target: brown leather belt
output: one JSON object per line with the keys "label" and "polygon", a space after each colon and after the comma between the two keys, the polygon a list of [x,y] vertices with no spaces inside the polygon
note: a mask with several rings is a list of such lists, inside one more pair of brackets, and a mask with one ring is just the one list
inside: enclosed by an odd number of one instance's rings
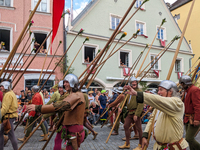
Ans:
{"label": "brown leather belt", "polygon": [[177,142],[172,143],[168,144],[170,143],[163,143],[156,141],[158,145],[165,146],[170,148],[170,150],[174,150],[176,149],[172,146],[175,145],[180,149],[178,150],[183,150],[180,145],[180,144],[183,140],[183,138]]}
{"label": "brown leather belt", "polygon": [[77,133],[81,134],[84,130],[85,129],[81,130],[80,132],[72,132],[67,131],[67,133],[72,135],[76,136],[76,133]]}
{"label": "brown leather belt", "polygon": [[135,109],[131,109],[133,110],[128,110],[128,112],[132,112],[137,110]]}
{"label": "brown leather belt", "polygon": [[185,117],[189,117],[194,116],[194,114],[185,114]]}

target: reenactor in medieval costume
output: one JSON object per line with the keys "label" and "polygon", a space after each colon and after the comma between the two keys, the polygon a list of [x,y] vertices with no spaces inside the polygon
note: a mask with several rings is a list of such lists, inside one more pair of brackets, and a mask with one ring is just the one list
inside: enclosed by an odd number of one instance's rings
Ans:
{"label": "reenactor in medieval costume", "polygon": [[197,133],[200,126],[200,89],[192,84],[192,81],[190,76],[185,75],[180,77],[179,82],[182,86],[185,91],[184,95],[183,93],[184,98],[185,110],[184,122],[186,131],[186,139],[189,144],[190,149],[193,150],[198,150],[200,149],[200,145],[195,139],[195,134]]}
{"label": "reenactor in medieval costume", "polygon": [[135,91],[132,87],[128,86],[123,87],[128,90],[129,90],[127,93],[133,96],[136,96],[136,99],[138,103],[144,103],[154,108],[155,108],[152,114],[152,116],[145,129],[143,134],[142,143],[142,149],[144,146],[148,146],[147,140],[149,132],[153,129],[153,135],[152,135],[156,142],[154,145],[153,150],[162,149],[183,150],[187,150],[185,149],[189,146],[188,145],[187,141],[183,138],[183,131],[184,127],[183,122],[184,109],[184,105],[181,99],[180,99],[178,91],[177,86],[174,82],[168,80],[164,80],[159,84],[158,91],[158,95],[142,92]]}
{"label": "reenactor in medieval costume", "polygon": [[[10,82],[6,81],[3,81],[0,85],[1,90],[4,94],[2,103],[2,107],[0,113],[0,118],[2,121],[2,123],[0,133],[0,149],[3,150],[4,144],[4,133],[7,134],[12,144],[13,149],[16,150],[18,149],[18,145],[17,140],[14,133],[14,128],[13,123],[16,119],[18,117],[17,110],[18,107],[17,98],[13,91],[11,90],[11,86]],[[2,120],[1,118],[2,116]]]}

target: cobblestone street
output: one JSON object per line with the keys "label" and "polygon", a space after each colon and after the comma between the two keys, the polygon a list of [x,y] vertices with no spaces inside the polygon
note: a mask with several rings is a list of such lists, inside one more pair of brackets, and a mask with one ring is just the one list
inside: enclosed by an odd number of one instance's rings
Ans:
{"label": "cobblestone street", "polygon": [[[96,126],[95,125],[94,130],[99,133],[96,140],[91,140],[93,139],[93,135],[92,134],[88,135],[88,136],[84,143],[81,144],[81,146],[80,150],[117,150],[119,145],[123,145],[124,143],[121,138],[125,137],[124,136],[123,126],[121,124],[119,131],[119,135],[115,136],[111,136],[107,144],[105,142],[109,134],[110,130],[111,129],[106,126],[104,126],[101,130],[100,125]],[[25,150],[40,150],[43,146],[45,142],[39,142],[39,141],[42,137],[39,136],[43,133],[42,132],[41,130],[37,130],[30,140],[28,141],[22,149]],[[23,137],[24,135],[23,131],[24,131],[22,126],[21,126],[17,128],[16,133],[16,137],[19,138]],[[46,150],[52,150],[54,145],[54,142],[55,134],[47,146]],[[138,140],[131,140],[131,150],[136,147],[137,147],[138,143]],[[9,141],[4,149],[5,150],[11,150],[12,148],[11,142]],[[154,141],[151,140],[149,145],[148,150],[152,150]],[[200,141],[200,134],[197,134],[199,135],[195,138],[199,141]],[[144,123],[142,126],[144,131],[145,126]],[[19,146],[23,143],[19,142],[18,142]],[[132,133],[132,136],[134,136],[134,133]],[[190,148],[186,149],[189,150],[189,149]]]}

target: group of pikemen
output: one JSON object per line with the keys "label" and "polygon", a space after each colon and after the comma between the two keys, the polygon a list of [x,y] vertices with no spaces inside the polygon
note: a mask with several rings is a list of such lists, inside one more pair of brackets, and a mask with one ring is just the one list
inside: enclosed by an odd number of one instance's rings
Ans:
{"label": "group of pikemen", "polygon": [[[116,120],[113,135],[118,135],[120,121],[124,123],[125,137],[125,141],[124,145],[118,147],[121,149],[130,149],[130,139],[132,130],[131,125],[134,125],[135,131],[139,134],[134,136],[135,138],[139,139],[139,145],[133,150],[142,150],[149,146],[149,138],[151,134],[155,141],[153,150],[186,150],[189,143],[190,150],[200,150],[200,144],[195,139],[195,135],[198,133],[200,125],[200,89],[192,84],[192,79],[188,76],[184,75],[179,79],[179,83],[182,87],[183,93],[181,98],[180,96],[180,92],[177,87],[177,84],[169,80],[165,80],[160,83],[157,90],[157,93],[147,93],[138,88],[138,82],[136,78],[132,77],[129,81],[129,85],[125,85],[124,87],[118,87],[116,91],[118,97],[104,109],[117,110],[113,113],[120,114],[120,117]],[[93,133],[94,139],[96,139],[98,133],[93,130],[91,125],[87,118],[89,111],[89,104],[88,97],[85,89],[79,90],[79,79],[73,74],[67,74],[64,79],[58,83],[58,91],[54,93],[51,104],[45,106],[40,92],[40,87],[36,85],[32,87],[33,96],[32,99],[32,103],[26,107],[26,112],[29,112],[28,126],[24,137],[18,140],[25,142],[30,135],[34,127],[39,116],[43,116],[39,120],[44,136],[41,141],[48,141],[48,134],[44,122],[49,116],[56,116],[54,119],[57,134],[54,141],[54,150],[62,150],[62,140],[67,141],[66,150],[77,150],[86,137],[87,131],[83,128],[85,127]],[[18,105],[16,96],[11,88],[11,83],[7,81],[0,82],[0,88],[3,93],[3,99],[0,114],[1,121],[0,140],[0,149],[2,150],[4,146],[4,134],[7,134],[12,144],[14,150],[18,150],[18,143],[15,136],[13,123],[16,117],[18,117],[17,110]],[[142,125],[141,121],[144,104],[150,106],[153,111],[144,131],[142,131]],[[183,139],[184,128],[185,124],[186,135]],[[10,128],[6,127],[10,124]]]}

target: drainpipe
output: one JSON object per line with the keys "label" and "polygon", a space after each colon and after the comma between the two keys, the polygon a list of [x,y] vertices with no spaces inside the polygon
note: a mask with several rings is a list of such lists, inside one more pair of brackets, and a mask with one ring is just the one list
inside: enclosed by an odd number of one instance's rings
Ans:
{"label": "drainpipe", "polygon": [[[193,57],[194,59],[195,54],[193,54],[193,55],[189,60],[189,67],[190,69],[192,65],[191,66],[192,62],[191,64]],[[191,52],[193,52],[191,44],[191,40],[189,40],[189,46],[191,50]],[[190,70],[191,73],[191,68]]]}
{"label": "drainpipe", "polygon": [[[63,48],[64,48],[64,54],[66,50],[66,44],[68,44],[66,43],[66,30],[65,30],[65,14],[63,18]],[[63,69],[65,70],[66,69],[66,61],[64,62],[64,66],[63,67],[64,67]],[[66,55],[65,58],[66,58]],[[65,69],[64,68],[65,68]]]}

